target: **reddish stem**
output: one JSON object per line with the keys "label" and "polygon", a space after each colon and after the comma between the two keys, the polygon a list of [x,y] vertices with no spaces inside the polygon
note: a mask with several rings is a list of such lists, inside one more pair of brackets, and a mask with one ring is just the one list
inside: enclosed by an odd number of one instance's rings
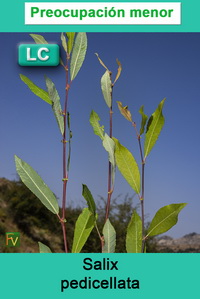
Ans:
{"label": "reddish stem", "polygon": [[63,113],[64,121],[64,126],[63,141],[62,139],[63,145],[63,187],[62,206],[62,212],[61,225],[62,227],[64,244],[65,252],[68,253],[67,237],[66,222],[65,217],[66,219],[66,209],[67,189],[68,176],[67,167],[67,155],[66,150],[67,152],[66,144],[67,142],[66,137],[67,117],[68,96],[70,86],[68,82],[68,56],[67,59],[67,63],[65,68],[66,72],[66,93],[64,107]]}
{"label": "reddish stem", "polygon": [[[109,218],[110,206],[111,198],[113,191],[112,183],[111,181],[111,177],[112,165],[110,161],[109,160],[108,171],[108,195],[107,199],[106,212],[105,221]],[[110,107],[109,116],[109,122],[110,130],[109,135],[111,139],[112,137],[112,114],[113,116],[112,106]]]}
{"label": "reddish stem", "polygon": [[135,122],[132,123],[132,124],[135,130],[137,136],[139,147],[141,159],[142,167],[142,185],[141,183],[142,188],[141,188],[142,190],[140,198],[141,207],[142,229],[142,253],[144,252],[145,246],[145,230],[144,223],[145,219],[144,206],[144,183],[145,165],[145,160],[143,154],[141,142],[141,137],[137,129]]}

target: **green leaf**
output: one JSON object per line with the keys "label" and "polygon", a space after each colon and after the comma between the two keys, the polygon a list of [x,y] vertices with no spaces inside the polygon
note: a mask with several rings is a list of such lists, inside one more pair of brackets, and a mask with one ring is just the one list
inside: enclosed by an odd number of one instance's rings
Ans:
{"label": "green leaf", "polygon": [[15,156],[16,169],[18,174],[22,181],[40,200],[52,213],[57,214],[59,213],[59,208],[56,197],[46,184],[44,182],[42,179],[33,168],[21,159],[19,157]]}
{"label": "green leaf", "polygon": [[51,249],[47,246],[40,242],[38,242],[39,246],[39,252],[42,253],[52,253]]}
{"label": "green leaf", "polygon": [[110,72],[108,71],[106,71],[102,77],[101,80],[101,87],[102,91],[105,101],[109,108],[111,108],[112,104],[112,84],[110,76]]}
{"label": "green leaf", "polygon": [[179,204],[172,204],[165,206],[158,210],[153,219],[148,230],[147,235],[148,236],[153,236],[161,234],[167,231],[177,223],[178,219],[178,215],[181,210],[188,204],[186,203],[181,203]]}
{"label": "green leaf", "polygon": [[156,142],[158,138],[164,124],[164,117],[162,113],[162,109],[166,98],[164,98],[158,106],[154,113],[151,116],[148,122],[146,131],[144,147],[144,158],[146,158],[152,149]]}
{"label": "green leaf", "polygon": [[142,221],[140,217],[135,210],[134,211],[127,229],[126,242],[126,249],[128,253],[141,253],[142,247]]}
{"label": "green leaf", "polygon": [[20,75],[21,80],[25,83],[34,94],[39,97],[43,100],[49,104],[52,104],[52,102],[47,92],[41,88],[40,88],[36,85],[27,77],[21,74]]}
{"label": "green leaf", "polygon": [[104,126],[100,126],[99,122],[100,120],[100,119],[97,113],[93,110],[92,109],[90,116],[90,123],[93,128],[95,134],[99,136],[103,141],[104,138]]}
{"label": "green leaf", "polygon": [[108,153],[109,157],[109,160],[112,165],[112,185],[114,185],[115,173],[116,164],[115,159],[115,143],[113,139],[112,141],[112,137],[111,139],[105,132],[105,135],[103,141],[103,145],[105,149]]}
{"label": "green leaf", "polygon": [[94,216],[95,218],[96,213],[96,209],[95,202],[92,195],[90,191],[86,185],[82,184],[82,195],[85,199],[88,205],[88,207],[91,212]]}
{"label": "green leaf", "polygon": [[107,219],[105,224],[103,228],[104,244],[102,251],[102,253],[113,253],[115,252],[116,242],[116,233],[114,228],[110,222],[110,221],[111,220]]}
{"label": "green leaf", "polygon": [[76,220],[75,229],[73,242],[72,249],[72,253],[79,253],[82,249],[88,238],[91,232],[94,227],[95,223],[95,218],[94,216],[89,209],[90,208],[84,208],[77,221]]}
{"label": "green leaf", "polygon": [[29,35],[32,37],[36,44],[48,44],[48,43],[44,38],[42,35],[32,34]]}
{"label": "green leaf", "polygon": [[80,69],[82,65],[85,58],[87,47],[87,38],[86,33],[82,32],[81,33],[79,32],[76,37],[73,49],[72,54],[70,65],[70,71],[71,81],[74,80]]}
{"label": "green leaf", "polygon": [[115,143],[113,139],[112,141],[112,137],[111,139],[105,132],[105,135],[103,141],[103,145],[106,151],[108,152],[109,156],[109,160],[113,166],[114,168],[115,166],[115,157],[114,153],[115,151]]}
{"label": "green leaf", "polygon": [[64,121],[62,113],[62,110],[60,102],[60,98],[57,91],[54,83],[47,77],[45,77],[47,89],[48,90],[49,98],[51,99],[52,103],[52,108],[54,112],[56,119],[62,135],[63,135],[64,131]]}
{"label": "green leaf", "polygon": [[67,44],[68,50],[68,54],[70,54],[72,50],[74,42],[75,32],[67,32],[66,34],[68,39]]}
{"label": "green leaf", "polygon": [[115,155],[116,163],[117,165],[119,170],[129,184],[138,195],[140,192],[140,174],[138,166],[136,161],[131,153],[126,147],[122,146],[116,138],[112,138],[115,142]]}
{"label": "green leaf", "polygon": [[139,113],[140,113],[142,117],[140,131],[140,137],[144,132],[145,127],[148,117],[144,112],[144,107],[143,104],[140,108]]}
{"label": "green leaf", "polygon": [[62,31],[61,36],[62,45],[66,53],[67,53],[67,43],[66,38],[63,33]]}

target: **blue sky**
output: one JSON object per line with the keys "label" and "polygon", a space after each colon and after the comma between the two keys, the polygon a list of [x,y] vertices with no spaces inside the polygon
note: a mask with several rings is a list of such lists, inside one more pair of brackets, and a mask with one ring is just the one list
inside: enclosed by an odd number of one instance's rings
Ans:
{"label": "blue sky", "polygon": [[[71,116],[71,124],[73,133],[71,169],[68,190],[68,200],[76,205],[83,205],[83,200],[81,195],[82,183],[87,184],[96,199],[100,196],[106,197],[107,189],[107,154],[102,146],[99,138],[94,134],[89,122],[89,116],[92,108],[98,113],[105,128],[108,132],[108,109],[103,99],[100,87],[100,80],[104,70],[93,53],[98,53],[105,63],[114,74],[117,70],[116,57],[121,61],[123,68],[122,74],[115,87],[113,97],[114,102],[113,129],[113,135],[139,159],[138,145],[131,125],[120,114],[116,104],[118,100],[128,106],[136,123],[140,124],[139,107],[144,104],[146,114],[151,115],[163,97],[167,98],[164,106],[165,126],[156,145],[147,160],[145,179],[146,183],[145,198],[145,210],[149,221],[159,208],[171,203],[188,202],[187,206],[180,214],[179,221],[177,225],[167,233],[175,238],[194,231],[200,233],[200,224],[199,173],[200,165],[199,158],[200,146],[199,137],[200,85],[200,33],[88,33],[88,49],[85,61],[70,90],[69,109]],[[64,99],[65,87],[65,75],[62,67],[20,67],[17,62],[17,48],[19,43],[29,43],[33,41],[27,33],[1,33],[1,61],[0,76],[1,80],[0,97],[1,101],[0,118],[0,136],[1,140],[0,155],[0,177],[5,177],[9,179],[16,179],[16,173],[14,161],[14,153],[32,166],[42,177],[55,194],[61,199],[62,187],[62,163],[61,158],[62,146],[60,134],[50,106],[31,93],[19,77],[20,73],[24,74],[41,87],[45,89],[44,74],[50,77],[56,85],[62,100]],[[133,196],[133,191],[117,170],[114,197],[121,194],[121,201],[128,194]],[[60,44],[60,33],[40,33],[50,42]],[[135,196],[134,203],[139,203]]]}

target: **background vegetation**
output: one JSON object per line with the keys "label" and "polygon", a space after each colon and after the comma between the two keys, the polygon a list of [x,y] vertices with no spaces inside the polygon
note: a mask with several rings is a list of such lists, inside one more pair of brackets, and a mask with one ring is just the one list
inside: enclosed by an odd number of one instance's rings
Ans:
{"label": "background vegetation", "polygon": [[[64,252],[61,227],[58,220],[53,217],[51,212],[47,209],[42,204],[28,188],[20,181],[12,181],[2,178],[0,181],[0,252],[38,252],[38,240],[51,248],[53,252]],[[116,252],[126,252],[125,245],[126,230],[132,214],[133,209],[138,207],[133,207],[134,197],[129,197],[127,194],[122,201],[120,195],[112,201],[110,219],[114,227],[117,228],[117,241]],[[66,209],[67,217],[68,234],[69,244],[72,244],[75,223],[83,207],[73,207],[72,205]],[[83,252],[101,252],[100,242],[97,234],[95,230],[93,230],[82,251]],[[16,231],[21,233],[21,242],[20,247],[15,248],[11,247],[5,247],[5,232],[16,232]],[[97,202],[99,228],[102,229],[105,219],[105,199],[100,196]],[[153,238],[147,241],[147,252],[157,252],[156,243],[156,239]]]}

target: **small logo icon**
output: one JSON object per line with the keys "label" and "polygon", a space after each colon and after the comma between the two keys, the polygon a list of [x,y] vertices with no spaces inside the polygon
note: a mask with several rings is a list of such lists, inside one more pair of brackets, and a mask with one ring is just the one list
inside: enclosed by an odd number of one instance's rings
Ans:
{"label": "small logo icon", "polygon": [[58,66],[59,64],[60,57],[59,50],[59,46],[56,44],[20,44],[18,48],[18,61],[19,65],[24,66]]}
{"label": "small logo icon", "polygon": [[8,247],[19,247],[20,245],[20,233],[18,232],[7,232],[5,238],[6,236],[6,244],[4,244]]}

